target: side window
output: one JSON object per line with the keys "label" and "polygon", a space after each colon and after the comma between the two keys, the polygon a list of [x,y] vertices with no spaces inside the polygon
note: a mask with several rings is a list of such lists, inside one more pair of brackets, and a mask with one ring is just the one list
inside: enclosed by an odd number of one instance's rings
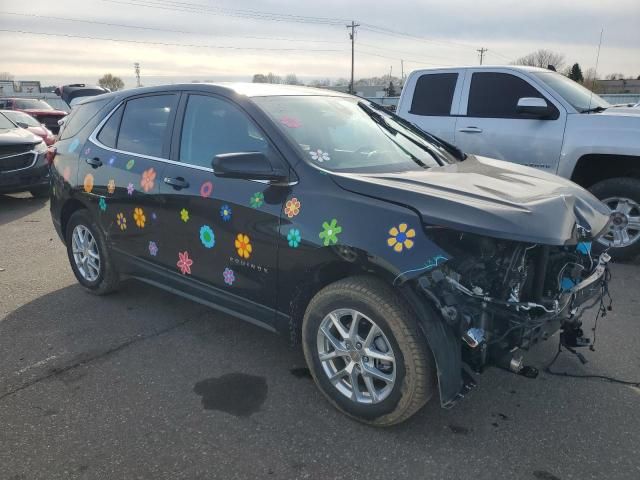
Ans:
{"label": "side window", "polygon": [[8,102],[4,100],[0,99],[0,109],[7,109],[8,105]]}
{"label": "side window", "polygon": [[473,73],[470,86],[467,116],[472,117],[497,118],[528,118],[525,116],[519,115],[516,110],[518,99],[524,97],[531,97],[544,98],[536,89],[527,82],[520,78],[510,74],[500,73],[483,72],[481,73]]}
{"label": "side window", "polygon": [[187,163],[210,168],[214,155],[225,153],[267,151],[268,144],[258,129],[246,114],[237,107],[226,101],[213,97],[201,95],[190,95],[186,107],[181,135],[179,161]]}
{"label": "side window", "polygon": [[59,135],[59,139],[62,140],[73,137],[96,116],[101,109],[108,103],[109,99],[104,99],[82,104],[75,106],[67,117],[65,117],[63,128]]}
{"label": "side window", "polygon": [[177,101],[177,95],[155,95],[129,100],[126,104],[124,110],[116,144],[117,149],[139,154],[158,157],[162,156],[163,145],[170,131],[169,120],[176,107]]}
{"label": "side window", "polygon": [[111,116],[107,122],[105,123],[97,137],[100,142],[107,147],[116,148],[117,140],[117,136],[124,109],[124,105],[121,105]]}
{"label": "side window", "polygon": [[417,80],[410,110],[411,114],[426,116],[449,116],[450,114],[454,93],[458,77],[458,73],[444,73],[440,74],[427,74],[423,75]]}

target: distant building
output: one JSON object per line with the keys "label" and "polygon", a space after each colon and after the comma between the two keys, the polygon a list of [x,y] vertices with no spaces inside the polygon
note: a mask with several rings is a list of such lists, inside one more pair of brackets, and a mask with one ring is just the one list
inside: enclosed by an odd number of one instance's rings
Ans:
{"label": "distant building", "polygon": [[595,91],[602,94],[640,94],[640,79],[623,79],[619,80],[597,80]]}
{"label": "distant building", "polygon": [[[388,87],[388,85],[384,86],[377,85],[373,86],[364,86],[354,85],[355,95],[367,98],[379,98],[386,97],[386,90]],[[333,86],[329,87],[322,87],[330,90],[348,93],[349,89],[349,86]],[[400,88],[396,86],[396,91],[399,92]]]}

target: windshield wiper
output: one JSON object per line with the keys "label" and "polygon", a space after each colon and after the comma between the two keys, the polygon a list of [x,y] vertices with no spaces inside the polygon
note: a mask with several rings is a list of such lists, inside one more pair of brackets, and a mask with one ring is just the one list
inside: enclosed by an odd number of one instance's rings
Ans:
{"label": "windshield wiper", "polygon": [[606,107],[598,106],[597,107],[589,108],[581,110],[580,114],[581,113],[598,113],[603,111],[607,109]]}

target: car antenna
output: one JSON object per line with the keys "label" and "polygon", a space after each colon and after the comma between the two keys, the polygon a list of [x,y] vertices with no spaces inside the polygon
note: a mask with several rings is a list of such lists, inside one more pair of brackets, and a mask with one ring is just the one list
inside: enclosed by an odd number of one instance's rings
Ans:
{"label": "car antenna", "polygon": [[589,100],[589,104],[587,112],[589,112],[591,109],[592,100],[593,96],[593,89],[595,88],[595,84],[597,76],[597,72],[599,60],[600,51],[602,42],[603,32],[604,28],[602,27],[600,35],[599,43],[597,51],[596,63],[595,65],[594,76],[592,81],[590,98]]}

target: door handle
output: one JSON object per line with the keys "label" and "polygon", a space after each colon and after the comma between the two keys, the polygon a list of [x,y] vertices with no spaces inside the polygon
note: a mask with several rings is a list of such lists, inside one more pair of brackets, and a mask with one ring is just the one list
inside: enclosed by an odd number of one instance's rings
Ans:
{"label": "door handle", "polygon": [[172,186],[175,190],[180,190],[184,188],[188,188],[189,186],[189,182],[187,182],[184,178],[180,177],[165,177],[163,180],[165,184]]}
{"label": "door handle", "polygon": [[459,132],[470,133],[482,133],[483,130],[481,128],[473,126],[468,126],[466,127],[465,127],[458,129]]}
{"label": "door handle", "polygon": [[102,166],[102,161],[97,157],[93,157],[95,158],[86,158],[86,163],[92,166],[94,169],[99,167]]}

